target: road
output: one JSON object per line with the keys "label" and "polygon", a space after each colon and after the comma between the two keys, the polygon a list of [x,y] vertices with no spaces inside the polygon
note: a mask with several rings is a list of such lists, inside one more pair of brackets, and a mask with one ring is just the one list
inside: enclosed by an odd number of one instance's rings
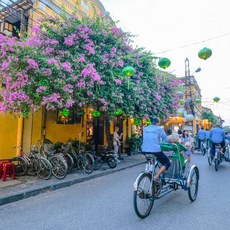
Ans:
{"label": "road", "polygon": [[230,173],[230,164],[225,162],[221,164],[218,172],[215,172],[214,166],[208,166],[207,157],[200,154],[193,154],[192,163],[198,165],[200,172],[199,190],[197,200],[192,203],[189,200],[187,192],[179,190],[170,194],[155,202],[154,207],[149,217],[143,220],[139,219],[134,212],[132,199],[133,197],[132,185],[134,180],[137,175],[144,167],[143,165],[128,169],[66,188],[43,194],[13,203],[1,206],[0,217],[0,230],[54,230],[100,230],[139,230],[143,229],[166,230],[176,229],[191,230],[214,230],[230,229],[230,181],[229,177]]}

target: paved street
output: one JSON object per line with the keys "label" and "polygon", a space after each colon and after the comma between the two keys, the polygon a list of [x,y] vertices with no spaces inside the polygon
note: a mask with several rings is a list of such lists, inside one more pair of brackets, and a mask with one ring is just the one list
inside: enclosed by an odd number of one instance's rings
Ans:
{"label": "paved street", "polygon": [[132,200],[132,185],[136,175],[144,168],[144,164],[105,176],[71,186],[67,188],[45,193],[40,195],[16,202],[1,206],[0,218],[1,222],[0,229],[3,230],[26,230],[30,229],[37,230],[59,229],[74,230],[120,229],[128,230],[152,229],[156,230],[161,229],[191,229],[196,230],[229,229],[230,223],[230,191],[229,193],[230,183],[229,176],[230,168],[229,164],[225,162],[220,165],[219,171],[215,172],[214,166],[208,166],[207,157],[196,153],[193,157],[193,163],[197,164],[200,170],[200,186],[197,200],[191,204],[188,198],[188,194],[182,190],[177,191],[170,194],[156,202],[150,216],[143,220],[139,219],[134,212]]}

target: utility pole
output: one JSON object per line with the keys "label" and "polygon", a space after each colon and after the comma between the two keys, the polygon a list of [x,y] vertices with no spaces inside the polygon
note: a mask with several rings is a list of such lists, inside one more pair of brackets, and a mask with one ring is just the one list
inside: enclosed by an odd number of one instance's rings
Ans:
{"label": "utility pole", "polygon": [[186,92],[185,99],[188,104],[186,109],[189,110],[187,109],[191,110],[191,114],[195,117],[193,117],[192,126],[192,130],[194,135],[195,135],[196,129],[196,120],[194,106],[194,102],[193,97],[192,88],[191,86],[193,82],[191,78],[190,71],[189,60],[187,57],[185,60],[185,80]]}

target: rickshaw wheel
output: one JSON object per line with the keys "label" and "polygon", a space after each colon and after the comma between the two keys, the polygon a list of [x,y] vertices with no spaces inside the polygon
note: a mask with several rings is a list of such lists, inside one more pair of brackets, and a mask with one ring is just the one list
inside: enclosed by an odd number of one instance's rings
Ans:
{"label": "rickshaw wheel", "polygon": [[190,183],[188,189],[188,194],[189,198],[191,201],[192,202],[196,200],[197,195],[198,191],[199,179],[199,174],[198,169],[199,168],[195,167],[193,168],[192,168],[189,174],[190,179]]}
{"label": "rickshaw wheel", "polygon": [[139,180],[137,184],[138,188],[137,191],[134,191],[133,200],[134,204],[134,208],[135,212],[138,217],[143,219],[147,217],[150,213],[152,209],[154,201],[153,198],[153,191],[151,187],[151,175],[146,173],[139,178]]}

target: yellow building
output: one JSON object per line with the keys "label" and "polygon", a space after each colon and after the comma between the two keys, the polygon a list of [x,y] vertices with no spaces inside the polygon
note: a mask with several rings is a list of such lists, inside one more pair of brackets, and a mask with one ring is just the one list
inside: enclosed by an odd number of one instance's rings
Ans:
{"label": "yellow building", "polygon": [[[22,143],[25,152],[29,152],[32,145],[36,144],[37,141],[46,138],[53,142],[66,142],[70,139],[77,139],[84,142],[92,135],[92,129],[95,124],[95,119],[92,118],[92,110],[88,109],[84,109],[84,115],[79,115],[79,111],[72,111],[68,119],[67,120],[61,116],[60,111],[46,111],[43,107],[42,109],[36,113],[31,113],[27,119],[15,117],[8,113],[4,114],[0,112],[0,159],[10,158],[19,154],[19,149],[12,148]],[[72,0],[43,0],[33,1],[19,0],[12,4],[12,1],[6,1],[5,6],[0,9],[1,13],[0,32],[9,36],[20,36],[18,33],[22,34],[26,32],[30,33],[32,27],[35,23],[39,23],[39,18],[54,15],[60,15],[63,11],[63,7],[68,15],[76,11],[77,16],[87,15],[92,16],[96,14],[105,18],[105,20],[110,20],[109,15],[99,0],[80,0],[76,1]],[[107,141],[104,134],[105,132],[105,127],[104,120],[99,120],[100,136],[100,143],[106,143]],[[126,133],[126,122],[122,121],[124,124],[124,130]],[[113,131],[113,125],[110,128],[111,134]]]}

